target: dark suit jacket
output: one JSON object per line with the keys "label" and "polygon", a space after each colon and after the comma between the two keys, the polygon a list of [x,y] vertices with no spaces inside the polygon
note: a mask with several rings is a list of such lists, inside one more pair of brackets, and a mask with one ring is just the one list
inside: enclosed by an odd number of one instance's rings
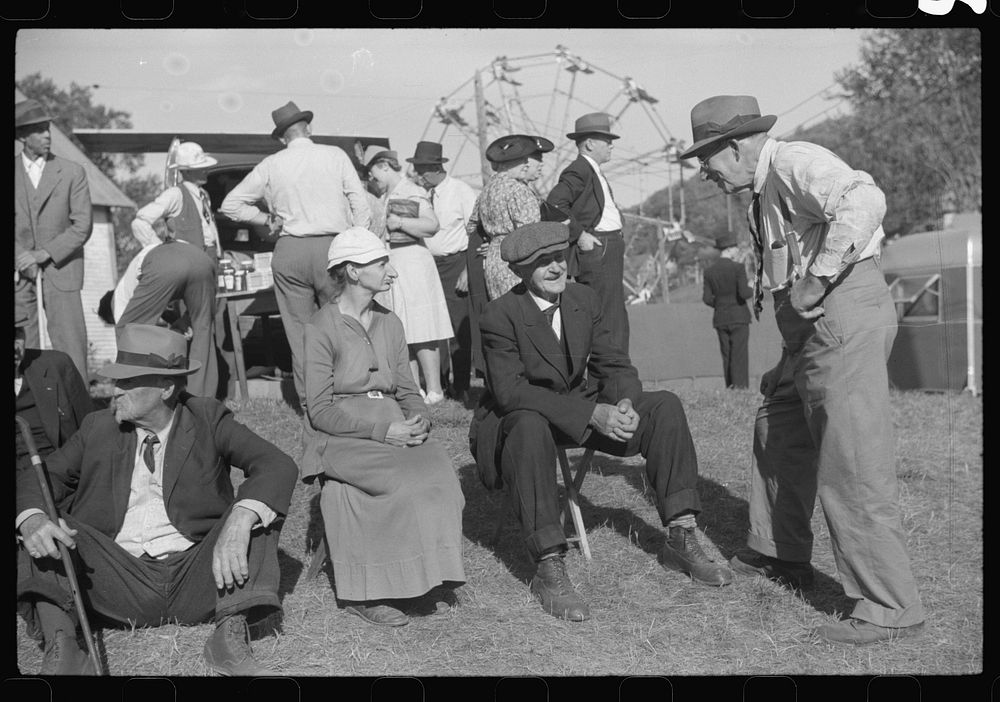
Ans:
{"label": "dark suit jacket", "polygon": [[717,328],[732,324],[750,324],[750,314],[746,301],[752,299],[753,292],[749,287],[744,265],[729,259],[721,257],[703,272],[703,301],[714,308],[713,326]]}
{"label": "dark suit jacket", "polygon": [[[89,392],[79,372],[68,355],[61,351],[32,349],[26,349],[21,368],[24,379],[34,398],[44,433],[54,447],[60,447],[77,431],[85,416],[94,410]],[[27,447],[23,445],[20,433],[16,431],[15,438],[18,455],[27,454]]]}
{"label": "dark suit jacket", "polygon": [[485,485],[490,488],[499,487],[500,422],[504,415],[517,410],[531,410],[544,416],[555,429],[577,444],[582,443],[590,434],[589,421],[597,401],[615,403],[627,397],[636,403],[642,390],[641,382],[626,353],[616,346],[602,318],[600,302],[591,288],[568,282],[561,299],[562,324],[568,355],[524,285],[520,283],[504,295],[488,304],[480,321],[485,359],[487,390],[475,412],[470,429],[470,446]]}
{"label": "dark suit jacket", "polygon": [[[592,233],[599,222],[603,213],[605,201],[600,181],[592,165],[583,156],[579,156],[563,170],[557,183],[553,188],[546,199],[547,204],[569,216],[570,243],[574,245],[583,230]],[[579,269],[576,246],[571,246],[567,255],[569,276],[575,276]]]}
{"label": "dark suit jacket", "polygon": [[23,166],[22,156],[18,152],[14,162],[15,259],[24,251],[44,248],[53,258],[44,268],[46,277],[57,289],[68,292],[81,290],[83,283],[84,269],[83,248],[92,231],[92,216],[91,201],[85,172],[82,166],[62,158],[49,154],[37,189],[32,186]]}
{"label": "dark suit jacket", "polygon": [[[200,541],[236,499],[257,499],[281,515],[286,514],[298,471],[291,458],[235,420],[231,412],[217,400],[183,393],[167,444],[164,465],[163,488],[166,511],[171,522],[188,540]],[[117,424],[111,409],[90,413],[72,439],[46,459],[54,499],[62,511],[114,538],[121,529],[128,504],[137,438],[132,424]],[[17,514],[29,508],[45,508],[33,471],[19,471],[17,485]],[[230,475],[230,465],[238,466],[246,477],[235,498]]]}

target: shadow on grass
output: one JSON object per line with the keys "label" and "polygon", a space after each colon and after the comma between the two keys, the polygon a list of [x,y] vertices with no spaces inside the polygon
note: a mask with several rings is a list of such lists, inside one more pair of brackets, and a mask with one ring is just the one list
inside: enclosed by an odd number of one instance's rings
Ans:
{"label": "shadow on grass", "polygon": [[[495,554],[512,574],[527,585],[536,571],[522,540],[512,511],[502,490],[489,491],[481,483],[474,463],[469,462],[462,465],[458,471],[466,501],[463,517],[463,531],[467,538]],[[744,549],[748,522],[748,502],[735,495],[726,487],[710,479],[699,477],[698,486],[702,507],[698,522],[707,539],[711,541],[726,560]],[[656,560],[666,537],[665,528],[650,523],[630,509],[601,506],[590,501],[586,496],[587,484],[585,480],[580,497],[580,506],[585,526],[606,523],[622,537],[634,543]],[[798,596],[815,609],[828,615],[851,611],[854,603],[844,593],[838,581],[814,569],[815,583],[808,591],[797,592]],[[648,487],[642,465],[629,465],[620,459],[597,453],[601,474],[605,476],[622,476],[632,488],[645,495]],[[564,499],[560,480],[560,500]]]}

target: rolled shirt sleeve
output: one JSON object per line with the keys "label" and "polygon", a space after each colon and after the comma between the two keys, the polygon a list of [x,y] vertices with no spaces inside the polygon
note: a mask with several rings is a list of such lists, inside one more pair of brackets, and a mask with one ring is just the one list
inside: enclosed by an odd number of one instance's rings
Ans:
{"label": "rolled shirt sleeve", "polygon": [[832,277],[838,274],[850,251],[864,252],[869,246],[875,233],[879,229],[886,210],[885,194],[873,183],[858,183],[842,195],[833,210],[833,215],[826,238],[809,269],[814,276]]}

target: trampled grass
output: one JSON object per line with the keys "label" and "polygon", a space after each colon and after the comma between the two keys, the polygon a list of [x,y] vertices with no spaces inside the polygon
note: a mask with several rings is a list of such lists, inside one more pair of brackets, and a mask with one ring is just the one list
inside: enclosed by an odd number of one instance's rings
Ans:
{"label": "trampled grass", "polygon": [[[450,400],[430,410],[438,438],[447,444],[466,497],[464,525],[467,583],[458,590],[459,606],[444,614],[414,617],[408,626],[397,629],[376,628],[338,608],[328,564],[315,580],[305,580],[312,548],[321,531],[315,488],[298,484],[280,539],[284,618],[261,627],[254,645],[258,658],[283,674],[295,676],[573,676],[814,674],[819,675],[967,675],[983,672],[983,402],[966,394],[894,393],[892,410],[897,432],[897,470],[900,477],[900,500],[911,560],[929,618],[922,638],[864,647],[839,647],[811,642],[808,630],[851,610],[839,584],[821,508],[814,515],[816,587],[800,596],[761,579],[741,579],[722,589],[703,587],[656,564],[663,536],[656,513],[645,493],[640,458],[623,460],[599,454],[583,488],[582,506],[594,559],[588,563],[576,549],[568,557],[569,573],[592,609],[591,621],[568,623],[544,614],[527,589],[533,571],[503,500],[480,485],[466,442],[471,411]],[[700,458],[703,543],[711,556],[726,559],[742,546],[745,537],[752,423],[760,396],[750,391],[713,391],[679,388]],[[102,629],[99,635],[111,675],[207,676],[201,649],[212,628],[206,624],[131,630]],[[299,417],[282,402],[255,400],[232,405],[240,420],[297,459],[301,456]],[[28,674],[38,671],[42,652],[18,622],[18,668]],[[498,514],[505,520],[496,543],[493,539]]]}

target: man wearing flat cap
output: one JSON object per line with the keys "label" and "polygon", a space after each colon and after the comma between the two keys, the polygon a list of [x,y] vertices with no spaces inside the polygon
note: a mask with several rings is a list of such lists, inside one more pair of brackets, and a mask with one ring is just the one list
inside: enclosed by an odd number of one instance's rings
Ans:
{"label": "man wearing flat cap", "polygon": [[574,131],[566,135],[577,144],[578,157],[563,170],[546,200],[552,207],[569,214],[570,222],[569,272],[575,281],[593,289],[601,302],[604,316],[611,332],[611,337],[627,354],[629,339],[629,325],[623,286],[625,245],[622,235],[622,215],[614,201],[610,186],[600,166],[609,161],[618,135],[611,131],[611,116],[605,113],[589,113],[576,120]]}
{"label": "man wearing flat cap", "polygon": [[82,166],[51,153],[50,116],[39,102],[29,99],[15,104],[15,152],[21,146],[14,162],[14,227],[15,301],[28,311],[29,317],[25,329],[27,346],[40,347],[38,304],[40,296],[47,321],[47,332],[53,348],[67,353],[83,377],[88,379],[87,358],[87,335],[80,292],[84,277],[84,246],[92,232],[92,208],[85,171]]}
{"label": "man wearing flat cap", "polygon": [[[42,636],[45,653],[41,674],[90,674],[90,661],[78,643],[70,590],[55,541],[71,547],[85,604],[96,614],[121,626],[157,626],[168,621],[192,624],[214,619],[217,627],[204,646],[205,662],[225,675],[259,675],[268,673],[255,659],[248,643],[247,614],[280,610],[277,543],[281,518],[287,511],[298,470],[291,458],[235,420],[227,407],[212,398],[194,397],[184,391],[184,381],[199,365],[186,357],[186,338],[156,325],[125,326],[118,339],[118,359],[100,372],[116,382],[111,408],[89,414],[69,441],[46,459],[53,497],[61,510],[60,524],[53,523],[42,510],[45,502],[32,472],[19,471],[16,489],[17,527],[22,538],[17,557],[17,604],[32,634]],[[235,494],[230,477],[230,467],[238,467],[246,477]]]}
{"label": "man wearing flat cap", "polygon": [[752,290],[748,287],[746,267],[739,259],[739,248],[735,236],[726,234],[716,240],[716,249],[720,252],[718,257],[703,273],[703,302],[713,308],[713,325],[719,339],[726,388],[749,388],[749,362],[748,349],[750,316],[747,301],[752,299]]}
{"label": "man wearing flat cap", "polygon": [[[218,211],[235,221],[267,226],[280,237],[275,245],[271,264],[277,303],[291,352],[295,390],[303,407],[305,399],[302,362],[304,325],[320,307],[330,300],[332,293],[330,280],[325,269],[326,253],[334,235],[352,226],[370,227],[371,214],[363,185],[349,156],[337,146],[317,144],[310,139],[313,114],[291,102],[271,112],[274,128],[271,135],[286,147],[265,158],[224,198]],[[256,202],[265,201],[268,212],[261,211]]]}
{"label": "man wearing flat cap", "polygon": [[898,327],[894,304],[878,263],[886,198],[868,173],[853,169],[831,151],[807,142],[780,142],[767,134],[777,117],[762,116],[755,97],[722,95],[703,100],[690,111],[694,141],[680,158],[698,157],[704,177],[727,193],[749,190],[752,194],[748,217],[757,266],[754,284],[754,312],[759,316],[764,287],[770,290],[783,343],[782,358],[760,383],[764,398],[756,418],[754,440],[755,470],[751,477],[749,553],[735,555],[731,563],[736,572],[761,575],[795,587],[809,587],[813,581],[811,516],[818,495],[832,537],[834,558],[846,594],[857,601],[849,619],[818,627],[816,636],[832,643],[864,644],[917,634],[923,627],[924,613],[910,565],[899,510],[893,434],[886,363]]}
{"label": "man wearing flat cap", "polygon": [[695,581],[714,586],[727,585],[732,577],[728,567],[711,562],[700,546],[695,529],[700,503],[697,491],[697,457],[680,399],[668,391],[645,392],[627,354],[613,341],[595,292],[586,286],[567,282],[568,226],[555,222],[542,222],[518,228],[503,241],[502,255],[522,281],[510,291],[487,306],[481,322],[488,388],[475,412],[470,431],[470,447],[486,488],[505,488],[520,526],[525,546],[538,567],[530,588],[548,614],[575,622],[590,618],[587,604],[573,588],[563,559],[567,546],[559,518],[555,467],[557,445],[584,446],[617,456],[643,455],[660,519],[668,532],[659,558],[665,567],[689,574]]}

